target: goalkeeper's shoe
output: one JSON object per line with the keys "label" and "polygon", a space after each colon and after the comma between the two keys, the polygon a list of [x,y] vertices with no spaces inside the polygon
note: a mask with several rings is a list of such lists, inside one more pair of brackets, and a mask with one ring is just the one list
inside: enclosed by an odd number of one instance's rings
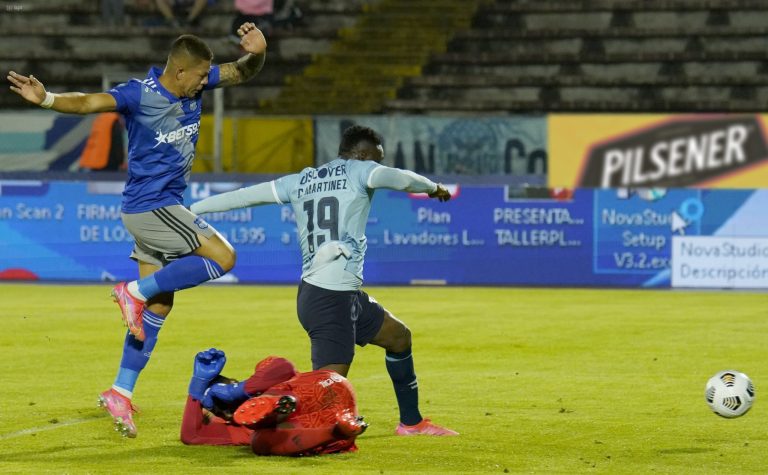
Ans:
{"label": "goalkeeper's shoe", "polygon": [[397,427],[395,433],[400,436],[424,435],[439,436],[456,436],[460,434],[454,431],[437,425],[431,422],[431,420],[424,418],[422,421],[415,425],[406,425],[401,422]]}
{"label": "goalkeeper's shoe", "polygon": [[276,421],[278,417],[288,415],[295,411],[297,402],[295,397],[287,395],[283,396],[261,396],[249,399],[239,406],[234,415],[234,419],[236,423],[244,426],[253,426],[273,415]]}
{"label": "goalkeeper's shoe", "polygon": [[138,412],[137,408],[131,403],[130,399],[122,395],[110,388],[99,395],[98,400],[98,405],[106,410],[113,419],[115,430],[125,437],[135,438],[137,434],[137,429],[133,420],[133,413]]}
{"label": "goalkeeper's shoe", "polygon": [[350,410],[345,410],[339,412],[336,416],[337,420],[335,430],[341,439],[349,439],[361,435],[368,428],[368,424],[364,420],[363,416],[355,416]]}
{"label": "goalkeeper's shoe", "polygon": [[114,287],[111,294],[115,302],[119,305],[122,315],[122,319],[125,326],[127,326],[131,334],[139,341],[144,341],[145,337],[143,326],[143,319],[142,315],[144,309],[145,303],[131,295],[127,288],[127,283],[121,282]]}

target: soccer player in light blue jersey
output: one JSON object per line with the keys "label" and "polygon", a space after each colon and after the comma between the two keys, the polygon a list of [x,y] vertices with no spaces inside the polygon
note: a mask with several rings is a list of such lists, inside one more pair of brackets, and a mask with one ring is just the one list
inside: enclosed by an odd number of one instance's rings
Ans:
{"label": "soccer player in light blue jersey", "polygon": [[301,323],[311,340],[313,370],[332,370],[346,377],[354,356],[355,344],[362,346],[371,343],[386,349],[385,362],[394,387],[400,412],[400,423],[396,429],[397,435],[458,435],[454,431],[441,427],[422,417],[418,405],[418,385],[415,373],[411,348],[411,332],[403,323],[362,290],[364,260],[366,249],[365,230],[374,190],[384,188],[425,194],[445,202],[452,197],[445,187],[413,172],[379,165],[384,156],[380,136],[370,128],[354,126],[344,131],[338,158],[318,168],[307,168],[299,173],[285,176],[276,180],[214,196],[193,204],[190,210],[197,214],[273,203],[290,204],[295,212],[303,260],[302,277],[298,292],[297,311]]}
{"label": "soccer player in light blue jersey", "polygon": [[11,90],[33,104],[60,112],[81,114],[116,111],[124,115],[128,133],[128,179],[123,193],[122,220],[136,241],[131,257],[138,262],[140,279],[115,286],[112,294],[121,309],[123,321],[128,328],[119,370],[113,387],[99,395],[100,404],[112,415],[117,430],[127,437],[136,437],[131,399],[138,376],[146,365],[157,340],[157,335],[172,307],[174,292],[220,277],[235,265],[235,253],[232,247],[216,230],[183,206],[183,193],[187,186],[199,133],[202,93],[207,90],[239,84],[251,79],[262,69],[266,55],[266,41],[261,31],[252,23],[245,23],[237,30],[246,54],[235,62],[212,65],[213,53],[204,41],[194,35],[182,35],[173,42],[164,69],[152,67],[145,79],[134,79],[103,93],[49,93],[37,78],[9,71]]}

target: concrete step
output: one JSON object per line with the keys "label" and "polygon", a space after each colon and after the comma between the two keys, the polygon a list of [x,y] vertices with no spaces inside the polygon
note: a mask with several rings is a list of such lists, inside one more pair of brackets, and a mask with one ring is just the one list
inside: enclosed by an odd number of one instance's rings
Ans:
{"label": "concrete step", "polygon": [[507,76],[471,75],[453,75],[423,76],[406,79],[402,90],[416,88],[447,89],[462,89],[491,87],[500,88],[525,87],[555,87],[562,86],[603,87],[628,86],[634,87],[657,86],[709,86],[730,87],[735,86],[768,87],[768,74],[757,76],[743,76],[735,75],[714,77],[650,75],[643,77],[624,75],[614,78],[610,78],[599,74],[594,76],[556,74],[558,75]]}
{"label": "concrete step", "polygon": [[[118,55],[111,51],[58,51],[49,49],[37,50],[33,52],[27,51],[9,51],[2,54],[2,61],[60,61],[76,63],[78,66],[82,63],[102,62],[111,63],[113,67],[122,63],[138,63],[148,65],[165,63],[165,57],[163,52],[168,48],[164,47],[159,49],[141,50],[132,49],[123,51]],[[310,55],[303,54],[287,58],[276,55],[269,55],[267,61],[277,66],[299,64],[306,65],[311,60]],[[216,62],[220,63],[235,60],[241,56],[240,52],[236,50],[218,51],[214,50]]]}
{"label": "concrete step", "polygon": [[564,52],[560,53],[536,52],[513,53],[503,52],[469,53],[445,53],[432,56],[432,63],[461,64],[468,65],[494,65],[530,63],[579,63],[588,62],[611,63],[634,62],[667,62],[671,61],[680,62],[700,61],[725,62],[760,61],[768,60],[768,51],[716,51],[712,52],[702,51],[665,51],[626,51],[613,53],[597,51]]}
{"label": "concrete step", "polygon": [[[79,2],[51,2],[8,4],[0,18],[0,27],[21,26],[37,29],[75,25],[102,26],[101,12],[97,1]],[[315,0],[302,9],[305,24],[326,28],[330,27],[337,28],[352,25],[362,10],[362,6],[368,2],[364,0],[353,0],[345,4],[339,1],[329,2]],[[222,1],[206,9],[200,17],[198,26],[187,28],[185,32],[213,29],[228,31],[236,13],[232,2]],[[126,20],[129,25],[159,27],[163,24],[161,15],[155,8],[145,9],[132,6],[130,2],[126,2]]]}
{"label": "concrete step", "polygon": [[604,38],[510,38],[456,39],[449,44],[448,51],[454,53],[479,53],[494,52],[523,55],[552,54],[598,54],[602,52],[608,55],[630,54],[634,53],[645,54],[652,54],[660,51],[670,53],[684,53],[688,51],[712,53],[741,52],[763,52],[766,48],[765,35],[743,35],[738,37],[719,37],[711,36],[702,38],[682,37]]}
{"label": "concrete step", "polygon": [[[101,87],[103,74],[107,73],[121,81],[139,76],[143,78],[149,67],[122,68],[112,64],[97,63],[73,70],[70,62],[54,63],[45,62],[32,64],[0,61],[0,70],[7,71],[11,70],[25,74],[33,74],[50,89],[57,92],[70,91],[78,91],[81,86]],[[287,71],[273,68],[264,68],[252,82],[261,86],[282,86]],[[294,70],[294,75],[298,72]]]}
{"label": "concrete step", "polygon": [[[70,25],[52,26],[41,29],[31,29],[26,25],[13,24],[7,26],[0,30],[0,38],[22,37],[26,38],[39,37],[43,38],[52,37],[59,39],[63,37],[91,38],[114,37],[130,39],[141,37],[159,37],[173,39],[179,35],[179,31],[173,27],[161,26],[150,28],[139,26]],[[269,38],[269,43],[278,42],[298,37],[305,38],[321,39],[336,38],[338,31],[337,27],[326,27],[314,25],[307,25],[293,30],[275,30]],[[218,39],[227,34],[219,28],[196,28],[194,34],[205,40]]]}
{"label": "concrete step", "polygon": [[744,89],[740,86],[736,88],[717,86],[678,86],[644,85],[631,86],[623,85],[567,86],[558,85],[550,87],[528,86],[504,87],[487,86],[466,88],[425,88],[413,87],[402,89],[398,95],[399,99],[422,100],[444,100],[458,103],[469,102],[516,101],[550,100],[554,97],[566,102],[599,101],[630,104],[637,101],[643,101],[651,98],[664,101],[718,101],[725,102],[744,94],[750,94],[753,99],[764,103],[768,98],[768,88],[754,88]]}
{"label": "concrete step", "polygon": [[565,38],[569,39],[580,38],[618,38],[673,37],[689,39],[693,37],[699,37],[703,38],[713,36],[717,37],[764,36],[768,35],[768,25],[748,27],[737,26],[710,26],[696,27],[690,26],[665,28],[659,27],[640,28],[636,27],[614,27],[604,28],[591,25],[580,25],[572,28],[558,28],[538,29],[510,28],[509,26],[467,30],[457,33],[454,37],[454,41],[493,39],[500,40],[508,40],[526,38]]}
{"label": "concrete step", "polygon": [[607,10],[599,11],[588,10],[565,12],[546,12],[524,13],[487,10],[480,10],[473,19],[473,26],[481,28],[505,28],[523,30],[544,30],[569,29],[596,30],[619,26],[623,23],[629,23],[631,27],[644,29],[701,28],[709,26],[723,26],[730,25],[741,28],[764,27],[768,21],[768,8],[745,10],[725,10],[711,11],[707,9],[671,11],[634,11],[622,14]]}
{"label": "concrete step", "polygon": [[575,2],[571,0],[548,0],[544,2],[537,0],[495,0],[495,2],[482,6],[483,10],[507,12],[578,12],[586,10],[593,11],[612,11],[619,10],[642,11],[668,11],[705,9],[709,10],[714,9],[736,10],[743,9],[768,9],[768,4],[762,0],[730,0],[726,3],[721,0],[590,0],[586,2]]}
{"label": "concrete step", "polygon": [[530,113],[585,112],[627,113],[638,112],[690,113],[690,111],[720,113],[724,111],[735,112],[762,112],[763,106],[750,99],[742,100],[706,101],[700,100],[686,101],[680,100],[666,101],[654,99],[630,102],[621,101],[617,102],[590,100],[584,101],[570,101],[559,100],[547,101],[535,100],[531,101],[515,100],[472,101],[458,102],[450,100],[412,100],[396,99],[386,103],[382,110],[383,113],[418,114],[483,114],[504,112],[517,114]]}
{"label": "concrete step", "polygon": [[[28,57],[39,57],[42,51],[46,51],[66,54],[71,58],[87,58],[113,56],[117,62],[127,55],[134,55],[140,52],[145,52],[157,61],[164,61],[163,52],[168,50],[175,36],[171,37],[158,35],[122,37],[109,36],[99,37],[61,35],[63,36],[18,36],[1,33],[0,37],[4,50],[0,55],[0,58],[12,59]],[[274,58],[280,60],[293,58],[297,59],[308,58],[312,54],[320,54],[329,51],[333,38],[284,37],[276,41],[270,40],[268,47],[268,57],[270,61]],[[220,62],[224,59],[240,57],[243,53],[241,47],[225,36],[220,35],[215,37],[204,38],[215,54],[214,62]]]}
{"label": "concrete step", "polygon": [[763,61],[741,61],[737,62],[723,61],[654,62],[650,61],[636,62],[630,61],[609,63],[584,61],[584,62],[564,64],[536,62],[526,63],[482,64],[450,63],[431,63],[425,70],[425,76],[456,75],[496,77],[550,77],[556,80],[561,77],[577,75],[589,78],[601,78],[605,80],[622,80],[628,78],[638,80],[651,81],[660,76],[680,76],[716,80],[723,77],[750,77],[767,75],[768,71]]}

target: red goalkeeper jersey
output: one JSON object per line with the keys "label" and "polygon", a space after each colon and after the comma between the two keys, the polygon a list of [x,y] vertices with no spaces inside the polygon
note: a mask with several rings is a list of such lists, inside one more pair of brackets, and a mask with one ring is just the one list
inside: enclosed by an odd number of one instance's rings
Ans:
{"label": "red goalkeeper jersey", "polygon": [[300,373],[287,381],[273,386],[264,392],[265,395],[291,395],[297,398],[298,402],[296,410],[288,419],[279,425],[286,427],[318,428],[330,424],[335,424],[337,419],[337,413],[346,410],[357,416],[356,401],[354,391],[348,380],[334,371],[320,371]]}
{"label": "red goalkeeper jersey", "polygon": [[332,371],[314,371],[306,373],[296,373],[292,364],[283,358],[269,357],[258,364],[254,373],[245,383],[246,392],[250,394],[277,395],[291,395],[297,399],[296,411],[283,421],[275,426],[254,430],[228,422],[218,417],[205,417],[200,402],[188,397],[182,424],[181,439],[186,445],[251,445],[255,453],[279,455],[306,455],[356,450],[353,438],[342,438],[335,429],[339,414],[346,411],[356,416],[357,412],[354,390],[346,378]]}

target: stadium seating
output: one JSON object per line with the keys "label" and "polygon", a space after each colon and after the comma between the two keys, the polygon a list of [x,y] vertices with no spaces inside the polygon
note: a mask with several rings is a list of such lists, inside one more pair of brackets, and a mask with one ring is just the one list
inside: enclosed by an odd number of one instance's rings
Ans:
{"label": "stadium seating", "polygon": [[483,0],[382,0],[367,7],[355,25],[340,30],[339,38],[328,52],[317,56],[313,62],[301,75],[289,77],[279,97],[263,104],[266,111],[277,113],[352,113],[363,114],[380,112],[386,100],[394,98],[404,78],[418,76],[430,55],[444,51],[448,42],[457,32],[468,28],[474,13]]}
{"label": "stadium seating", "polygon": [[[77,90],[89,93],[102,90],[102,77],[106,72],[112,78],[129,77],[136,74],[144,74],[150,65],[162,64],[170,42],[179,34],[178,30],[160,25],[158,13],[137,8],[126,2],[127,27],[102,26],[98,2],[83,0],[66,0],[54,2],[28,1],[0,2],[4,11],[0,18],[0,69],[35,74],[52,92]],[[269,39],[268,64],[257,79],[245,86],[226,90],[225,105],[230,109],[253,109],[259,101],[277,95],[286,75],[299,73],[311,60],[312,55],[327,50],[336,37],[339,28],[352,25],[365,4],[373,0],[309,0],[301,3],[305,17],[304,24],[289,31],[277,29]],[[217,62],[231,61],[241,55],[239,48],[227,37],[235,11],[231,1],[220,0],[204,12],[199,26],[192,31],[206,40],[215,52]],[[22,100],[14,95],[4,93],[0,98],[0,110],[24,107]]]}
{"label": "stadium seating", "polygon": [[[768,2],[761,0],[547,0],[301,0],[306,24],[289,31],[276,31],[270,39],[268,63],[258,79],[246,86],[226,90],[226,109],[275,114],[369,113],[597,111],[756,111],[768,101],[768,52],[764,46],[768,27]],[[112,78],[144,73],[149,65],[161,63],[167,46],[179,31],[163,26],[146,26],[158,20],[158,14],[128,6],[128,27],[102,27],[97,2],[85,0],[0,2],[5,14],[0,15],[0,68],[35,74],[52,90],[100,91],[105,72]],[[226,36],[234,13],[231,1],[220,0],[203,14],[200,27],[194,31],[210,43],[219,62],[235,59],[241,52]],[[0,94],[0,110],[24,107],[18,96]]]}
{"label": "stadium seating", "polygon": [[768,31],[768,2],[757,0],[735,0],[727,2],[700,0],[661,0],[569,1],[497,0],[483,6],[474,17],[472,28],[454,36],[446,53],[433,55],[421,76],[408,79],[398,93],[398,98],[387,103],[384,111],[413,113],[454,111],[471,112],[501,111],[520,112],[555,111],[760,111],[768,98],[768,54],[765,47],[765,36]]}

